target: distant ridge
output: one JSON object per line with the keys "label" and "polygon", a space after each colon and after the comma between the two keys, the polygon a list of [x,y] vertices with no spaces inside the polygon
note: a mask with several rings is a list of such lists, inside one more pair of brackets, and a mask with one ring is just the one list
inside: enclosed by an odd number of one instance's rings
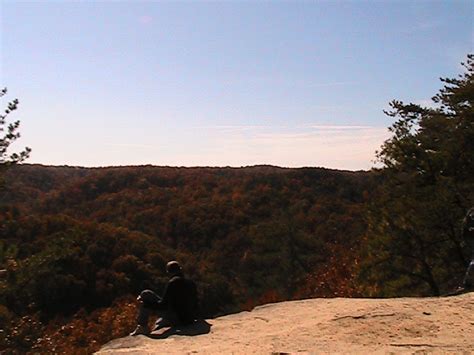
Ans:
{"label": "distant ridge", "polygon": [[122,165],[100,166],[93,166],[93,167],[74,165],[53,165],[38,163],[22,163],[11,168],[14,169],[20,169],[23,167],[28,167],[47,168],[56,169],[56,168],[93,170],[104,169],[136,168],[147,168],[170,169],[209,169],[216,170],[220,169],[227,170],[240,170],[253,169],[262,171],[291,170],[321,170],[339,172],[370,172],[370,170],[353,170],[339,169],[316,166],[288,167],[266,164],[261,164],[241,166],[186,166],[178,166],[145,164],[135,165]]}

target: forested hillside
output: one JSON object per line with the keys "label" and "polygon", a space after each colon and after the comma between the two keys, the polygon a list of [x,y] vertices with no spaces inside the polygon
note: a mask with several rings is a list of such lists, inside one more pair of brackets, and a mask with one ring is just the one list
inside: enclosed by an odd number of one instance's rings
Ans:
{"label": "forested hillside", "polygon": [[[202,302],[202,315],[208,317],[250,308],[266,302],[318,296],[352,296],[359,292],[354,282],[360,243],[366,230],[363,207],[374,185],[374,173],[338,171],[316,168],[288,169],[266,166],[239,168],[179,168],[144,166],[88,169],[84,168],[19,165],[11,168],[6,175],[6,188],[1,198],[0,263],[2,268],[0,321],[8,331],[2,334],[2,346],[23,349],[82,348],[91,350],[113,336],[123,335],[134,321],[131,301],[141,289],[150,288],[160,291],[165,281],[164,266],[167,260],[176,259],[182,262],[186,273],[197,281]],[[92,334],[86,334],[92,323],[96,325]],[[101,323],[100,319],[109,319],[108,325]],[[74,325],[74,330],[60,331],[65,329]]]}

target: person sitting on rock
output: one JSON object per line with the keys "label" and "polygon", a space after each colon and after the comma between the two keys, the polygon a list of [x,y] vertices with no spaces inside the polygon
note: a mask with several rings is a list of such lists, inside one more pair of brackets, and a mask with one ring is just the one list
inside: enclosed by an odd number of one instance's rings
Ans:
{"label": "person sitting on rock", "polygon": [[169,261],[166,266],[166,270],[170,278],[161,297],[150,290],[143,290],[137,298],[139,305],[137,320],[137,328],[129,335],[146,335],[150,333],[148,323],[150,315],[155,311],[159,313],[159,318],[156,322],[153,331],[157,330],[164,327],[184,325],[188,325],[194,322],[196,318],[198,302],[196,286],[194,282],[184,277],[180,264],[176,261]]}
{"label": "person sitting on rock", "polygon": [[470,248],[471,256],[471,260],[466,272],[464,279],[463,284],[464,289],[469,290],[474,288],[474,206],[468,212],[463,222],[463,237],[466,243]]}

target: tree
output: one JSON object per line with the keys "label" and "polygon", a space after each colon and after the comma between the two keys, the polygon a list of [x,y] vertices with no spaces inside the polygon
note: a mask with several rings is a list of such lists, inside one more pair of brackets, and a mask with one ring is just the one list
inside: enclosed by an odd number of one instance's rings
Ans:
{"label": "tree", "polygon": [[[27,159],[32,149],[26,147],[22,152],[9,154],[8,150],[11,144],[21,136],[18,130],[20,123],[18,120],[7,125],[7,119],[10,114],[17,109],[19,103],[18,99],[14,99],[13,101],[9,102],[3,114],[0,114],[0,168],[3,168],[9,165],[19,163]],[[0,98],[4,97],[7,93],[7,89],[5,88],[0,91]]]}
{"label": "tree", "polygon": [[379,171],[381,183],[368,210],[368,230],[365,248],[365,262],[361,270],[361,280],[365,285],[367,293],[388,296],[407,294],[440,294],[459,284],[468,261],[467,252],[462,240],[460,227],[462,218],[474,200],[474,55],[468,55],[464,65],[466,72],[453,79],[441,78],[445,86],[432,99],[435,107],[427,107],[395,100],[390,103],[391,110],[384,113],[398,120],[389,128],[393,135],[382,146],[376,157],[384,165]]}

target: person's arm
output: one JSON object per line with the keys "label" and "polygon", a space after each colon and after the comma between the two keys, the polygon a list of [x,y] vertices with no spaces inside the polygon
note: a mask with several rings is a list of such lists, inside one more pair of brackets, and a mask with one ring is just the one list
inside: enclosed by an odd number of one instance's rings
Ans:
{"label": "person's arm", "polygon": [[474,239],[474,210],[471,209],[466,216],[463,221],[463,228],[462,232],[464,240],[469,243],[469,239]]}
{"label": "person's arm", "polygon": [[170,305],[174,290],[175,289],[173,280],[170,280],[166,285],[163,294],[159,303],[158,304],[158,309],[162,309],[166,308]]}

